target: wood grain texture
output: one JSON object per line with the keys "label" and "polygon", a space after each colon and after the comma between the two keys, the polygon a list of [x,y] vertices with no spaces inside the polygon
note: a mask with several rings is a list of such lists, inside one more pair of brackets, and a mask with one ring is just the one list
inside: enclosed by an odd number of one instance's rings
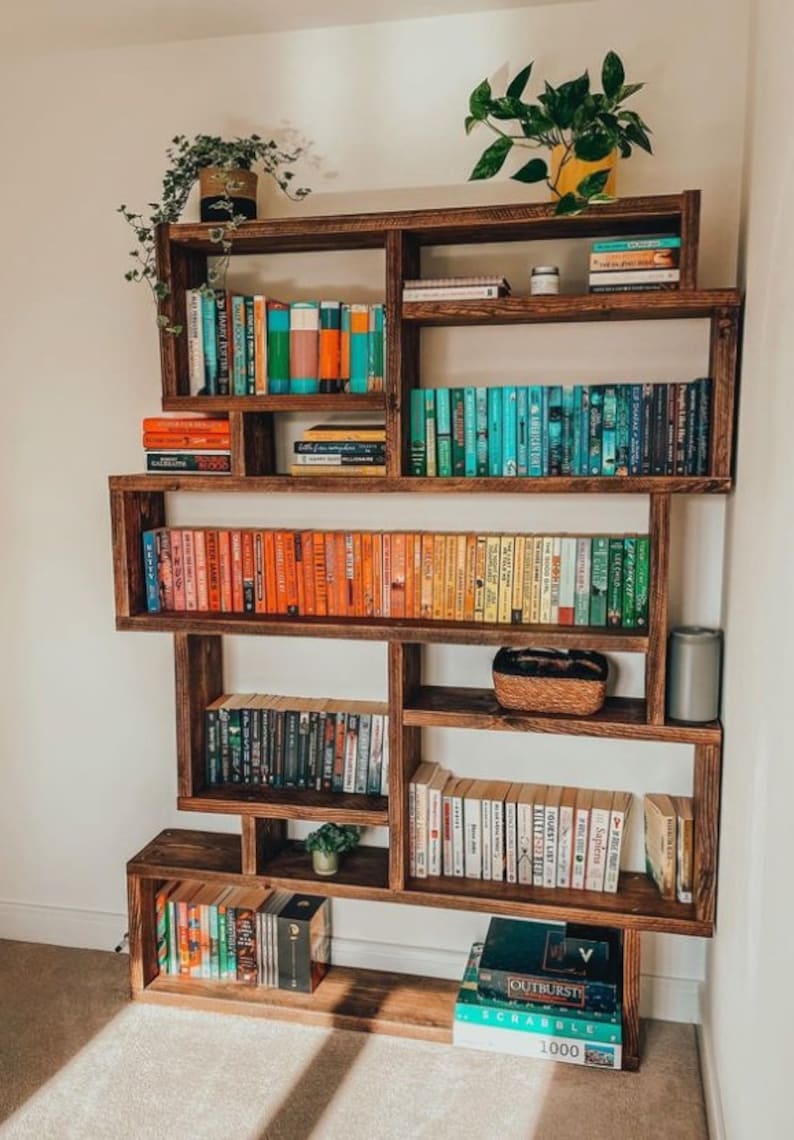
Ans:
{"label": "wood grain texture", "polygon": [[406,278],[419,276],[421,268],[419,245],[414,235],[399,231],[389,231],[386,238],[386,385],[387,476],[398,477],[409,470],[410,418],[410,390],[419,385],[419,329],[415,326],[404,325],[401,318],[403,285]]}
{"label": "wood grain texture", "polygon": [[407,796],[407,786],[420,760],[421,750],[421,737],[419,728],[406,726],[402,711],[406,702],[411,699],[421,682],[421,645],[392,643],[388,647],[388,675],[390,712],[389,729],[390,766],[389,773],[389,810],[390,842],[389,885],[394,891],[403,889],[407,872],[409,834]]}
{"label": "wood grain texture", "polygon": [[168,284],[169,291],[158,307],[159,314],[166,317],[168,326],[183,328],[180,334],[169,333],[164,326],[159,331],[162,377],[162,389],[163,399],[189,395],[188,339],[185,331],[187,315],[186,290],[200,286],[207,281],[207,258],[201,251],[172,244],[170,240],[169,226],[156,226],[155,244],[158,279]]}
{"label": "wood grain texture", "polygon": [[302,820],[355,824],[363,826],[385,826],[389,824],[388,797],[359,795],[254,786],[226,785],[222,786],[204,787],[193,795],[181,794],[177,804],[179,810],[220,814],[247,815],[265,818]]}
{"label": "wood grain texture", "polygon": [[[385,899],[388,894],[388,877],[389,855],[388,849],[382,847],[360,846],[341,856],[339,870],[332,876],[317,876],[312,869],[311,855],[304,850],[303,843],[298,841],[288,841],[269,858],[262,862],[259,873],[261,878],[269,884],[288,887],[296,891],[343,897]],[[260,827],[264,821],[256,821]]]}
{"label": "wood grain texture", "polygon": [[282,395],[210,396],[170,395],[163,398],[163,410],[199,412],[206,414],[220,414],[233,411],[262,412],[304,412],[308,414],[327,412],[351,413],[355,412],[382,413],[385,407],[385,392],[354,394],[345,393],[333,394]]}
{"label": "wood grain texture", "polygon": [[242,870],[245,875],[260,875],[267,864],[284,852],[288,845],[287,832],[287,822],[285,818],[264,818],[247,815],[241,815],[241,826]]}
{"label": "wood grain texture", "polygon": [[125,491],[111,490],[110,497],[115,607],[117,617],[126,617],[146,608],[146,595],[141,537],[144,531],[165,525],[165,501],[163,492],[152,490]]}
{"label": "wood grain texture", "polygon": [[128,906],[128,927],[130,970],[130,983],[133,996],[141,992],[157,976],[158,968],[156,934],[155,896],[159,886],[159,880],[128,875],[127,882]]}
{"label": "wood grain texture", "polygon": [[666,713],[666,672],[667,650],[670,530],[670,495],[651,495],[650,500],[650,519],[649,523],[651,572],[649,601],[648,648],[646,659],[645,682],[646,711],[649,723],[656,725],[664,725]]}
{"label": "wood grain texture", "polygon": [[680,259],[680,288],[684,290],[693,290],[697,288],[698,270],[700,210],[701,195],[699,190],[684,191],[682,197],[680,227],[681,246]]}
{"label": "wood grain texture", "polygon": [[714,923],[716,911],[717,862],[718,856],[721,775],[721,749],[713,744],[696,747],[695,753],[693,785],[694,836],[694,901],[696,914],[701,921]]}
{"label": "wood grain texture", "polygon": [[713,476],[731,476],[733,468],[733,446],[735,434],[735,415],[739,370],[739,332],[741,313],[739,309],[721,308],[712,316],[709,361],[709,373],[712,379],[712,415],[710,445],[710,471]]}
{"label": "wood grain texture", "polygon": [[422,686],[410,697],[403,713],[404,724],[422,727],[452,727],[487,730],[529,732],[623,739],[650,740],[696,744],[721,742],[722,730],[719,720],[703,725],[688,725],[671,722],[663,724],[648,724],[645,700],[619,697],[608,698],[603,708],[591,716],[578,717],[569,715],[524,713],[500,707],[493,690],[467,687]]}
{"label": "wood grain texture", "polygon": [[205,710],[210,703],[223,693],[222,638],[177,633],[174,637],[175,666],[178,788],[179,797],[190,797],[202,790],[206,779],[206,725]]}
{"label": "wood grain texture", "polygon": [[633,1072],[639,1069],[640,1061],[640,969],[641,943],[640,932],[635,930],[626,930],[623,934],[623,992],[622,997],[623,1039],[622,1068]]}
{"label": "wood grain texture", "polygon": [[276,471],[275,435],[274,416],[268,412],[255,412],[229,411],[231,446],[232,478],[244,479],[248,476],[272,477]]}

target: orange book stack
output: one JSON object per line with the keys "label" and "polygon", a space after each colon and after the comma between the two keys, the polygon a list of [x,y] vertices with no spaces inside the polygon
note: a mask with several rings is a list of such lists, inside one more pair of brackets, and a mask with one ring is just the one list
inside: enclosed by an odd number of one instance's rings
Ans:
{"label": "orange book stack", "polygon": [[231,472],[230,430],[228,418],[197,415],[174,417],[163,416],[144,418],[142,426],[142,440],[146,456],[146,468],[148,472],[172,473],[225,474]]}

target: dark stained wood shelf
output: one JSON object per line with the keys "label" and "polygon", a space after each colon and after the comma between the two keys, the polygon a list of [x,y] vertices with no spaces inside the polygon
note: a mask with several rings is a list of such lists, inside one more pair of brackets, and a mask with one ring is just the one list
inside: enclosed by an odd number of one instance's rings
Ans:
{"label": "dark stained wood shelf", "polygon": [[579,717],[566,715],[524,713],[506,709],[499,705],[493,690],[463,687],[421,686],[411,694],[403,711],[403,720],[406,725],[421,727],[444,727],[529,732],[701,744],[719,744],[723,735],[719,720],[701,725],[691,725],[670,721],[663,724],[648,724],[646,702],[641,699],[610,697],[596,715]]}
{"label": "dark stained wood shelf", "polygon": [[728,493],[732,488],[732,478],[703,476],[593,477],[569,476],[534,478],[525,477],[435,478],[404,476],[382,476],[360,477],[352,476],[294,477],[287,475],[249,476],[182,474],[146,474],[112,475],[109,480],[110,489],[119,491],[263,493],[310,494],[374,493],[469,494],[644,494],[667,493],[701,494]]}
{"label": "dark stained wood shelf", "polygon": [[734,290],[677,290],[631,293],[540,296],[514,296],[490,300],[443,301],[410,302],[402,305],[402,320],[425,325],[448,326],[452,325],[575,322],[710,318],[721,311],[740,308],[741,304],[740,294]]}
{"label": "dark stained wood shelf", "polygon": [[375,640],[425,643],[519,645],[533,640],[549,647],[573,647],[581,649],[600,649],[616,652],[646,652],[648,644],[647,633],[608,627],[537,625],[508,625],[379,618],[320,618],[204,612],[140,613],[116,618],[117,629],[203,634],[253,634],[277,636],[320,637],[356,640]]}
{"label": "dark stained wood shelf", "polygon": [[162,398],[163,411],[186,411],[208,413],[219,413],[227,411],[277,412],[304,412],[312,414],[323,412],[383,412],[385,408],[385,392],[372,392],[359,394],[341,393],[337,394],[214,396],[201,395],[169,396]]}
{"label": "dark stained wood shelf", "polygon": [[211,813],[249,815],[265,818],[290,819],[353,824],[364,826],[386,826],[388,822],[388,801],[386,797],[282,788],[230,784],[220,787],[206,787],[189,796],[179,796],[177,803],[178,809]]}
{"label": "dark stained wood shelf", "polygon": [[260,876],[264,881],[307,893],[316,893],[344,897],[376,898],[385,897],[388,892],[388,871],[389,853],[387,847],[359,846],[341,858],[338,872],[332,876],[318,876],[312,871],[311,856],[304,850],[301,842],[289,841],[259,868]]}
{"label": "dark stained wood shelf", "polygon": [[237,983],[158,975],[134,997],[145,1002],[284,1020],[323,1027],[395,1035],[450,1044],[458,983],[450,980],[333,966],[312,995]]}

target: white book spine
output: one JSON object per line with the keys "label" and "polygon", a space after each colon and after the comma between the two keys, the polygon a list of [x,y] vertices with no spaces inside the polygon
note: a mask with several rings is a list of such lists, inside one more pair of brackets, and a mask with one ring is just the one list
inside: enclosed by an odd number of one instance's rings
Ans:
{"label": "white book spine", "polygon": [[539,620],[541,624],[549,624],[552,620],[552,576],[553,540],[552,536],[543,536],[542,541],[541,576],[540,607]]}
{"label": "white book spine", "polygon": [[384,796],[389,796],[389,720],[388,716],[384,716],[383,721],[382,752],[380,793]]}
{"label": "white book spine", "polygon": [[408,817],[409,839],[409,874],[412,878],[416,876],[416,787],[415,782],[411,781],[408,788]]}
{"label": "white book spine", "polygon": [[358,745],[358,731],[350,731],[346,732],[343,777],[343,791],[346,793],[355,793],[356,764]]}
{"label": "white book spine", "polygon": [[506,879],[508,883],[517,883],[517,806],[515,800],[506,800],[505,805],[505,841],[506,863]]}
{"label": "white book spine", "polygon": [[571,884],[571,868],[573,845],[574,810],[572,805],[561,805],[559,810],[558,833],[557,886],[568,888]]}
{"label": "white book spine", "polygon": [[428,788],[426,783],[418,783],[416,789],[416,878],[426,878],[428,873]]}
{"label": "white book spine", "polygon": [[612,810],[610,814],[610,820],[603,888],[604,892],[616,893],[618,889],[621,850],[625,821],[625,812]]}
{"label": "white book spine", "polygon": [[465,843],[464,868],[465,877],[477,879],[482,878],[481,812],[480,800],[466,798],[464,802],[464,821]]}
{"label": "white book spine", "polygon": [[646,283],[674,283],[680,281],[680,269],[641,269],[617,270],[590,270],[589,275],[589,285],[641,284]]}
{"label": "white book spine", "polygon": [[585,889],[595,891],[603,891],[610,817],[610,810],[601,808],[591,809],[590,834],[588,845],[587,866],[585,882]]}
{"label": "white book spine", "polygon": [[575,814],[574,855],[571,882],[571,886],[575,889],[584,889],[590,813],[588,808],[577,807]]}
{"label": "white book spine", "polygon": [[574,604],[575,616],[574,620],[576,625],[589,625],[591,544],[589,538],[578,538],[576,550],[575,595]]}
{"label": "white book spine", "polygon": [[371,722],[370,749],[369,755],[367,777],[368,791],[375,792],[372,782],[373,779],[377,780],[377,791],[381,785],[381,772],[383,749],[384,717],[380,714],[373,714]]}
{"label": "white book spine", "polygon": [[444,794],[442,798],[442,873],[446,876],[452,876],[454,872],[453,847],[452,820],[452,803],[453,797],[449,794]]}
{"label": "white book spine", "polygon": [[186,313],[188,360],[189,393],[193,395],[198,394],[205,387],[205,374],[201,298],[200,289],[189,289],[186,294]]}
{"label": "white book spine", "polygon": [[521,801],[517,806],[517,878],[519,883],[526,884],[532,884],[532,853],[533,849],[532,830],[532,805]]}
{"label": "white book spine", "polygon": [[553,888],[556,884],[558,832],[558,807],[554,805],[546,805],[544,812],[544,847],[543,870],[543,886]]}
{"label": "white book spine", "polygon": [[484,798],[481,802],[481,824],[482,846],[482,878],[486,880],[491,880],[492,844],[491,833],[492,829],[491,824],[491,801]]}
{"label": "white book spine", "polygon": [[441,830],[442,822],[442,799],[441,788],[431,786],[428,790],[428,842],[427,875],[432,876],[437,876],[441,874],[441,864],[442,842]]}
{"label": "white book spine", "polygon": [[[567,537],[562,539],[561,546],[561,564],[559,602],[560,610],[567,612],[564,616],[573,615],[575,599],[575,589],[577,546],[577,539]],[[572,621],[565,623],[572,625]]]}
{"label": "white book spine", "polygon": [[544,841],[545,807],[544,803],[534,803],[533,808],[533,833],[532,882],[534,886],[542,886],[544,880],[543,876],[544,868]]}
{"label": "white book spine", "polygon": [[404,302],[480,299],[494,299],[506,294],[505,290],[497,286],[475,286],[469,286],[404,288],[402,298]]}
{"label": "white book spine", "polygon": [[456,795],[452,799],[452,845],[453,867],[452,874],[456,877],[464,877],[465,854],[463,797]]}
{"label": "white book spine", "polygon": [[492,800],[491,805],[491,840],[492,844],[491,875],[492,881],[504,881],[505,865],[505,851],[504,800]]}

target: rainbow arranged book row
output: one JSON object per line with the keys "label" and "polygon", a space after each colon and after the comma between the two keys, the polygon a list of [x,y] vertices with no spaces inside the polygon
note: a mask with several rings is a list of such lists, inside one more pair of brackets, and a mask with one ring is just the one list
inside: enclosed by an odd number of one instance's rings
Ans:
{"label": "rainbow arranged book row", "polygon": [[673,475],[692,476],[708,474],[711,406],[711,380],[699,379],[684,384],[646,384],[463,387],[412,389],[410,409],[410,448],[412,476],[466,477],[621,476]]}
{"label": "rainbow arranged book row", "polygon": [[191,395],[261,395],[383,391],[384,384],[385,329],[383,304],[347,303],[336,300],[284,303],[256,295],[241,295],[205,288],[186,291],[186,314],[189,390]]}
{"label": "rainbow arranged book row", "polygon": [[524,884],[535,887],[617,892],[622,839],[632,802],[631,793],[491,780],[457,778],[434,762],[422,762],[409,783],[409,874],[415,878],[445,876]]}
{"label": "rainbow arranged book row", "polygon": [[234,784],[388,796],[388,717],[381,706],[370,702],[319,700],[306,701],[294,698],[251,694],[222,696],[208,707],[205,714],[206,742],[206,777],[208,786]]}
{"label": "rainbow arranged book row", "polygon": [[142,533],[146,604],[148,612],[200,611],[318,617],[403,618],[453,622],[647,628],[650,578],[649,540],[647,535],[597,536],[264,530],[162,528]]}

